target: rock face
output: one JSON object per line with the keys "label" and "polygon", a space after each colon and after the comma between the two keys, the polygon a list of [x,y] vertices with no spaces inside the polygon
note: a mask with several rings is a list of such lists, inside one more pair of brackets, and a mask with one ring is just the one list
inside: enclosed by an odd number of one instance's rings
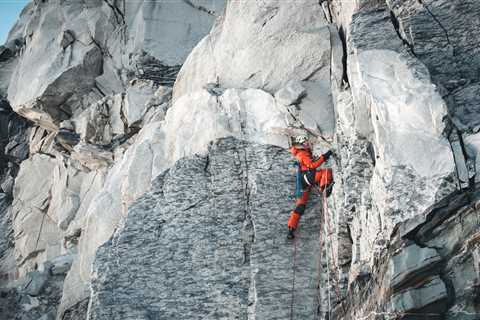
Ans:
{"label": "rock face", "polygon": [[[346,318],[355,318],[365,314],[397,315],[401,318],[428,316],[429,319],[477,319],[479,313],[477,301],[478,293],[478,261],[475,244],[478,240],[478,203],[479,195],[476,191],[462,194],[454,194],[444,199],[426,212],[421,220],[410,220],[399,225],[392,235],[391,246],[387,253],[377,261],[375,273],[369,276],[377,278],[378,284],[374,285],[370,278],[358,278],[352,283],[346,299],[348,305]],[[462,230],[459,219],[470,226]]]}
{"label": "rock face", "polygon": [[[124,319],[175,318],[201,319],[206,318],[231,319],[255,316],[264,319],[288,318],[291,312],[290,303],[293,274],[292,257],[295,246],[285,240],[282,214],[292,201],[293,189],[278,188],[279,185],[289,184],[293,187],[292,175],[282,175],[291,165],[285,150],[278,147],[257,145],[226,137],[213,144],[205,157],[189,157],[178,160],[175,166],[155,180],[150,191],[133,204],[122,228],[97,251],[92,281],[93,293],[89,317],[93,319],[115,319],[120,313]],[[317,264],[319,221],[313,211],[321,209],[317,205],[304,220],[305,226],[299,238],[296,278],[298,294],[295,298],[294,318],[312,319],[315,314]],[[111,259],[121,255],[126,263],[119,266]],[[132,308],[131,300],[142,302]],[[153,284],[155,280],[164,284],[160,287]],[[113,287],[118,293],[114,296],[110,295]],[[265,167],[270,163],[275,163],[275,167]],[[277,204],[271,207],[270,200]]]}
{"label": "rock face", "polygon": [[[273,94],[284,87],[292,80],[301,81],[310,96],[316,94],[317,101],[321,101],[319,108],[331,122],[324,121],[323,126],[315,129],[331,135],[333,128],[333,108],[330,87],[331,43],[338,35],[331,32],[322,10],[316,1],[303,0],[294,2],[272,1],[245,4],[236,0],[228,3],[224,17],[190,54],[178,76],[174,90],[174,101],[181,96],[200,89],[207,83],[216,83],[225,88],[240,88],[245,87],[262,89]],[[241,24],[244,28],[237,28]]]}
{"label": "rock face", "polygon": [[[137,73],[144,78],[148,78],[149,69],[175,68],[181,64],[195,44],[207,33],[217,13],[222,11],[224,1],[199,1],[196,5],[190,1],[166,2],[136,1],[136,3],[94,0],[85,5],[74,1],[62,2],[58,0],[45,3],[40,1],[33,6],[31,15],[22,18],[22,24],[26,24],[20,38],[25,42],[21,58],[12,76],[8,91],[8,97],[15,111],[49,129],[57,129],[60,121],[74,116],[105,95],[122,92],[125,85],[131,78],[126,73]],[[176,76],[169,71],[168,76]],[[157,37],[161,40],[151,40]]]}
{"label": "rock face", "polygon": [[[478,319],[480,281],[478,168],[480,151],[478,94],[479,4],[472,0],[233,1],[213,0],[143,1],[91,0],[87,1],[34,1],[27,5],[0,51],[0,319],[249,319]],[[335,154],[325,166],[334,168],[334,194],[326,200],[313,190],[294,242],[285,240],[287,219],[294,202],[295,162],[287,150],[296,134],[309,135],[315,157],[331,149]]]}

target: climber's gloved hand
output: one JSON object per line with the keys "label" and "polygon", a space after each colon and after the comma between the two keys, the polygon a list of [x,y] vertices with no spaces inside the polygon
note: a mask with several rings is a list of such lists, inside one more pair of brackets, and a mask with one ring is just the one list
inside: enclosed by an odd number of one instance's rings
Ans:
{"label": "climber's gloved hand", "polygon": [[332,156],[333,152],[330,150],[328,150],[324,155],[323,153],[323,157],[326,161]]}

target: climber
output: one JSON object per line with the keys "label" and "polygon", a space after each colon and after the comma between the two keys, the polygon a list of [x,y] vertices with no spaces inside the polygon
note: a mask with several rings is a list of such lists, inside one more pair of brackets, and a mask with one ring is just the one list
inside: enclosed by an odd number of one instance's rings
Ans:
{"label": "climber", "polygon": [[321,192],[326,192],[326,197],[330,196],[334,184],[333,179],[332,170],[329,168],[316,170],[318,167],[330,158],[333,153],[329,150],[318,159],[314,161],[312,157],[311,147],[307,136],[301,135],[294,138],[294,145],[290,148],[290,152],[294,155],[299,163],[299,168],[302,179],[303,194],[296,200],[296,207],[291,213],[288,223],[288,234],[287,238],[292,239],[294,238],[294,232],[298,225],[301,215],[304,213],[309,196],[310,189],[317,184]]}

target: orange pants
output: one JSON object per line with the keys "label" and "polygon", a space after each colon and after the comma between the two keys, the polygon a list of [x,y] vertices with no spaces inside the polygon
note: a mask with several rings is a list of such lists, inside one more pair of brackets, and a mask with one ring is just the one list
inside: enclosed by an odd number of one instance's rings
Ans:
{"label": "orange pants", "polygon": [[[296,200],[296,207],[291,213],[290,217],[288,221],[288,227],[292,229],[297,229],[300,218],[305,211],[307,202],[309,198],[309,194],[312,186],[308,186],[306,190],[303,193],[301,197]],[[314,184],[319,186],[319,187],[322,192],[325,188],[327,186],[333,182],[333,176],[332,171],[329,167],[328,169],[322,169],[318,170],[315,174],[315,182]]]}

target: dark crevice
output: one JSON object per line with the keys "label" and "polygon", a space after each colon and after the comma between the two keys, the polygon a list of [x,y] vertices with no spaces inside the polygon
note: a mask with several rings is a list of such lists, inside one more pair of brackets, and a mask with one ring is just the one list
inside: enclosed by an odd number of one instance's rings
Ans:
{"label": "dark crevice", "polygon": [[104,50],[100,44],[95,40],[93,36],[90,35],[90,37],[91,43],[89,44],[94,44],[100,51],[102,55],[102,56],[106,57],[113,58],[111,54],[106,50]]}
{"label": "dark crevice", "polygon": [[447,296],[447,300],[446,302],[447,306],[447,310],[451,308],[455,303],[456,299],[455,288],[453,282],[447,275],[445,272],[445,268],[446,266],[444,264],[442,272],[439,274],[440,278],[444,283],[446,288]]}
{"label": "dark crevice", "polygon": [[279,9],[278,7],[273,7],[275,8],[270,8],[270,9],[272,12],[268,18],[263,22],[262,27],[262,28],[266,26],[265,25],[269,23],[278,13]]}
{"label": "dark crevice", "polygon": [[450,40],[447,29],[446,29],[440,21],[432,12],[429,7],[424,1],[425,0],[418,0],[419,3],[425,8],[428,13],[437,23],[444,32],[446,37],[447,43],[451,46],[453,47],[450,41]]}
{"label": "dark crevice", "polygon": [[190,205],[185,208],[181,209],[183,211],[187,211],[197,207],[197,206],[203,202],[207,201],[207,199],[205,198],[203,199],[201,199]]}
{"label": "dark crevice", "polygon": [[372,166],[375,167],[376,163],[376,155],[374,146],[372,142],[368,142],[366,150],[372,161]]}
{"label": "dark crevice", "polygon": [[400,28],[400,24],[398,20],[393,11],[390,11],[390,18],[398,37],[403,43],[404,45],[408,47],[412,55],[416,57],[413,44],[412,44],[405,39],[402,35]]}
{"label": "dark crevice", "polygon": [[345,31],[342,25],[338,30],[340,39],[342,43],[343,51],[342,63],[343,67],[342,83],[350,84],[349,83],[348,75],[347,70],[347,58],[348,60],[347,45]]}
{"label": "dark crevice", "polygon": [[208,154],[205,159],[204,172],[206,172],[209,177],[211,175],[210,166],[210,157]]}
{"label": "dark crevice", "polygon": [[323,68],[323,66],[321,66],[317,68],[312,71],[309,75],[302,79],[302,81],[307,81],[311,79],[315,74]]}
{"label": "dark crevice", "polygon": [[104,97],[106,97],[107,96],[105,92],[99,87],[97,82],[95,80],[94,84],[94,88],[99,91],[100,94]]}
{"label": "dark crevice", "polygon": [[125,23],[125,16],[123,12],[116,6],[108,1],[109,0],[104,0],[105,3],[111,8],[114,13],[117,23],[124,25]]}
{"label": "dark crevice", "polygon": [[[465,161],[465,165],[467,172],[468,176],[469,175],[469,171],[467,163],[468,157],[467,151],[463,137],[464,136],[460,133],[462,132],[458,132],[459,141],[464,159]],[[475,188],[475,183],[476,171],[475,174],[471,177],[469,177],[469,182],[468,180],[469,187],[467,188],[473,191]]]}
{"label": "dark crevice", "polygon": [[464,166],[468,176],[469,173],[466,161],[468,158],[465,145],[463,139],[461,132],[457,128],[453,128],[448,136],[449,141],[453,156],[455,153],[455,149],[454,144],[458,143],[460,145],[461,155],[463,158],[463,163],[457,163],[455,155],[454,157],[454,160],[457,176],[459,183],[459,189],[466,189],[462,184],[462,182],[468,182],[468,188],[472,188],[472,181],[467,176],[467,181],[462,180],[460,176],[460,172],[459,167]]}
{"label": "dark crevice", "polygon": [[200,5],[198,5],[198,6],[194,4],[189,0],[183,0],[183,2],[195,9],[200,10],[198,11],[204,12],[212,16],[215,16],[215,11],[206,9],[206,8]]}

